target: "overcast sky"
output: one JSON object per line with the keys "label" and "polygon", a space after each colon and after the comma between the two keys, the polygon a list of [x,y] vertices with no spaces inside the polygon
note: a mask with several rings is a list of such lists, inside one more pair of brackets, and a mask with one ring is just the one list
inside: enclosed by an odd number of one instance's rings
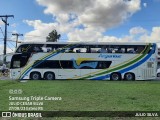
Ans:
{"label": "overcast sky", "polygon": [[[8,24],[9,22],[8,31],[8,40],[15,40],[15,37],[12,36],[12,33],[20,33],[25,35],[19,38],[19,40],[28,41],[38,41],[45,42],[48,33],[55,29],[62,35],[59,41],[79,41],[85,42],[87,41],[102,42],[100,41],[113,42],[160,42],[160,17],[159,13],[160,9],[160,0],[0,0],[0,15],[14,15],[14,18],[8,18]],[[4,25],[0,18],[0,54],[3,52]],[[14,42],[7,42],[7,51],[10,52],[14,50],[15,44]]]}

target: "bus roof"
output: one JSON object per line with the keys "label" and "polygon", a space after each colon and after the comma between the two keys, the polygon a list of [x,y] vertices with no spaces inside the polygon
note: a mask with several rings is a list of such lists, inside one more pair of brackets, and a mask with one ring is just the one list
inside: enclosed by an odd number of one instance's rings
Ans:
{"label": "bus roof", "polygon": [[55,44],[59,45],[72,44],[80,44],[84,45],[82,44],[87,45],[145,45],[149,43],[143,42],[24,42],[26,43],[22,43],[18,46],[28,44],[54,44],[57,45]]}

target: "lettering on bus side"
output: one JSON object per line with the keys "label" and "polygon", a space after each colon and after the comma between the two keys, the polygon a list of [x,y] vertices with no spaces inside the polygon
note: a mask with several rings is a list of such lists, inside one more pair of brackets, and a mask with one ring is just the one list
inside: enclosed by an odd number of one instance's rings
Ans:
{"label": "lettering on bus side", "polygon": [[106,59],[107,58],[121,58],[122,55],[111,55],[101,54],[97,57],[104,58]]}

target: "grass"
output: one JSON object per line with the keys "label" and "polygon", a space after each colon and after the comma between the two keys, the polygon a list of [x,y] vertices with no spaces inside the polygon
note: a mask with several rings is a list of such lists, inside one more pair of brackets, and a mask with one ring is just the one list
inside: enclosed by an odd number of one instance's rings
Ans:
{"label": "grass", "polygon": [[[160,98],[160,81],[101,81],[79,80],[66,80],[44,81],[41,80],[37,81],[30,81],[23,83],[15,81],[7,80],[1,80],[0,83],[0,111],[8,111],[9,103],[8,96],[23,96],[27,97],[32,96],[39,96],[60,97],[63,99],[59,101],[43,101],[44,103],[43,108],[44,106],[44,111],[160,111],[160,106],[159,102]],[[9,94],[9,89],[22,89],[23,93],[20,95],[13,95]]]}
{"label": "grass", "polygon": [[[39,96],[60,97],[63,99],[60,101],[44,101],[44,110],[47,111],[53,110],[58,111],[56,110],[69,111],[160,111],[160,106],[159,102],[160,98],[160,88],[159,90],[160,82],[158,81],[104,81],[74,80],[67,80],[59,81],[61,80],[49,81],[29,81],[25,83],[23,83],[15,81],[3,80],[4,81],[0,81],[0,110],[8,110],[8,104],[9,102],[8,97],[11,96]],[[23,93],[20,95],[13,95],[9,94],[9,89],[22,89]]]}

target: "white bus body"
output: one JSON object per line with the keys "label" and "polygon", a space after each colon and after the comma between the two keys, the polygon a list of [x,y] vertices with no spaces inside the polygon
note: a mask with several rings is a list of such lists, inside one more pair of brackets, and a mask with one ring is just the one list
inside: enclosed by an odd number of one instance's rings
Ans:
{"label": "white bus body", "polygon": [[[17,49],[15,54],[12,58],[11,63],[10,77],[13,79],[21,79],[19,80],[28,79],[70,79],[80,79],[101,80],[143,80],[156,79],[157,61],[157,55],[158,51],[156,43],[131,43],[133,44],[125,43],[85,43],[87,44],[81,43],[26,43],[20,45]],[[100,51],[101,48],[105,49],[105,52]],[[116,52],[120,49],[121,47],[121,52]],[[44,47],[46,47],[46,51],[44,52]],[[135,52],[132,52],[135,47]]]}

